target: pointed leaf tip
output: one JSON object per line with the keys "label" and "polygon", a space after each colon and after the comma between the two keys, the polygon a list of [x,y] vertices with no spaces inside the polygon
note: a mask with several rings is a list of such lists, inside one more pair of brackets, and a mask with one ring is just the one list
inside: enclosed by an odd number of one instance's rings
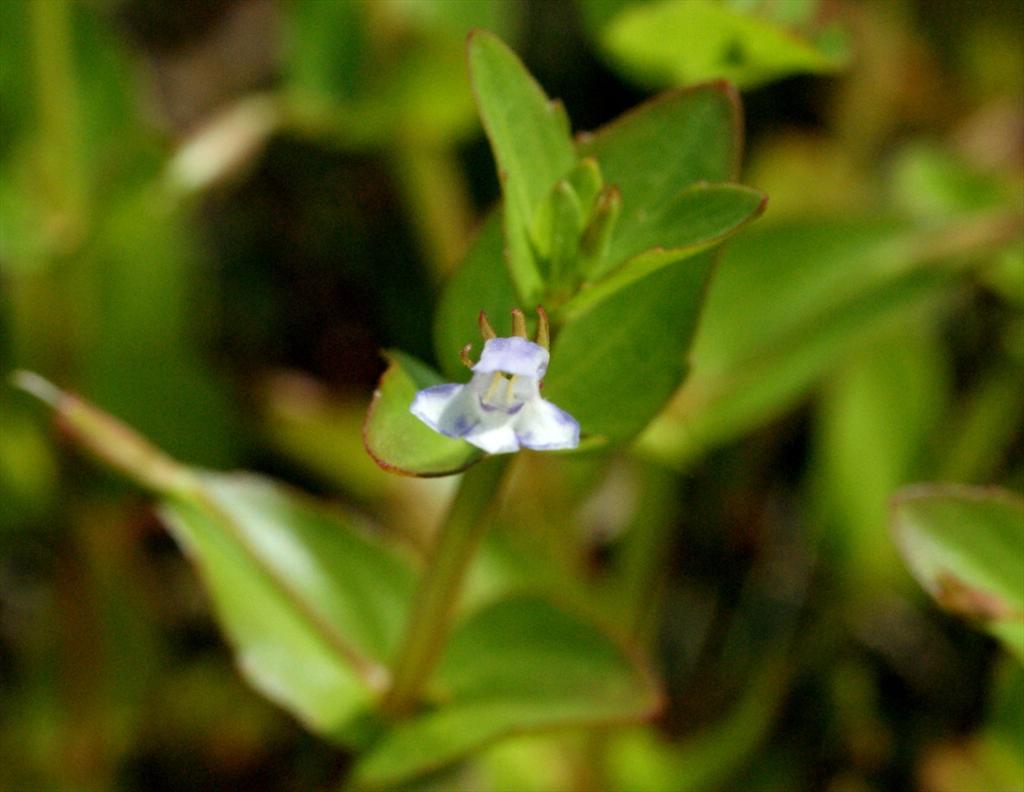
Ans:
{"label": "pointed leaf tip", "polygon": [[12,380],[15,386],[43,401],[55,410],[60,427],[79,446],[110,467],[146,489],[165,494],[181,491],[190,487],[193,481],[189,471],[152,444],[131,427],[85,400],[64,391],[34,372],[20,370],[13,373]]}

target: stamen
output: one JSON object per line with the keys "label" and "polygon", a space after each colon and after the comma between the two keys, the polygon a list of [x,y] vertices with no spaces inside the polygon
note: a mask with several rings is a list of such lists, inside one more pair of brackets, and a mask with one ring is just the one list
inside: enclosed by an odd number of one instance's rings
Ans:
{"label": "stamen", "polygon": [[513,390],[515,381],[518,375],[511,375],[506,382],[506,396],[505,400],[507,404],[511,404],[513,399]]}
{"label": "stamen", "polygon": [[472,343],[468,343],[460,350],[460,360],[466,367],[472,369],[473,363],[469,356],[472,347]]}
{"label": "stamen", "polygon": [[496,338],[496,334],[489,322],[486,313],[482,310],[481,310],[478,317],[478,323],[482,337],[486,340],[490,340]]}
{"label": "stamen", "polygon": [[550,343],[550,336],[548,316],[543,306],[539,305],[536,307],[538,318],[538,323],[536,335],[536,343],[545,349],[549,349]]}
{"label": "stamen", "polygon": [[498,387],[499,383],[503,378],[501,372],[497,371],[493,373],[491,381],[484,396],[483,401],[489,403],[492,401]]}
{"label": "stamen", "polygon": [[521,309],[516,308],[512,310],[513,328],[513,335],[526,339],[527,336],[526,332],[525,317]]}

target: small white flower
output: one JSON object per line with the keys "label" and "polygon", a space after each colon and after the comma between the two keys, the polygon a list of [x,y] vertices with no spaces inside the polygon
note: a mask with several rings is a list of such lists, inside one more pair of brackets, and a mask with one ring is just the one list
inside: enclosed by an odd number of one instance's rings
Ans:
{"label": "small white flower", "polygon": [[538,344],[525,338],[525,321],[521,311],[513,311],[516,336],[497,338],[482,313],[480,323],[486,340],[479,362],[471,366],[467,356],[468,347],[463,350],[463,360],[472,368],[473,376],[469,383],[437,385],[420,391],[413,401],[409,411],[436,431],[450,437],[463,439],[491,454],[515,452],[523,447],[539,450],[575,448],[579,442],[579,425],[573,417],[550,402],[540,398],[540,383],[546,371],[550,356],[547,348],[547,320],[541,308],[539,314]]}

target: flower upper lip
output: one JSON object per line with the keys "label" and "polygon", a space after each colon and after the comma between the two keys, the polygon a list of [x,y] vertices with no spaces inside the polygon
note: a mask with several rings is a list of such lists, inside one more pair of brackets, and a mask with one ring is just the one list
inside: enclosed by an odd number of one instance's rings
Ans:
{"label": "flower upper lip", "polygon": [[539,381],[546,372],[550,356],[549,352],[541,346],[526,339],[514,336],[494,338],[486,341],[479,362],[472,367],[473,372],[501,372],[514,375],[531,377]]}

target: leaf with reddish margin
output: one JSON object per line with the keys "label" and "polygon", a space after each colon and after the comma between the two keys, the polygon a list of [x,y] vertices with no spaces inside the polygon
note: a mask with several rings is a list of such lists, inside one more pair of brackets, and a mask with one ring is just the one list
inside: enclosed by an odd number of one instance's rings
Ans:
{"label": "leaf with reddish margin", "polygon": [[892,499],[892,530],[898,546],[913,575],[939,605],[977,623],[1000,640],[1024,662],[1024,499],[1014,493],[997,488],[956,485],[918,485],[901,489]]}
{"label": "leaf with reddish margin", "polygon": [[410,412],[410,406],[418,390],[445,382],[443,378],[427,365],[408,355],[397,351],[386,353],[390,365],[382,376],[368,411],[363,431],[365,449],[381,467],[387,471],[404,475],[423,477],[445,476],[460,472],[482,458],[483,452],[465,441],[450,438],[440,434],[427,426]]}

